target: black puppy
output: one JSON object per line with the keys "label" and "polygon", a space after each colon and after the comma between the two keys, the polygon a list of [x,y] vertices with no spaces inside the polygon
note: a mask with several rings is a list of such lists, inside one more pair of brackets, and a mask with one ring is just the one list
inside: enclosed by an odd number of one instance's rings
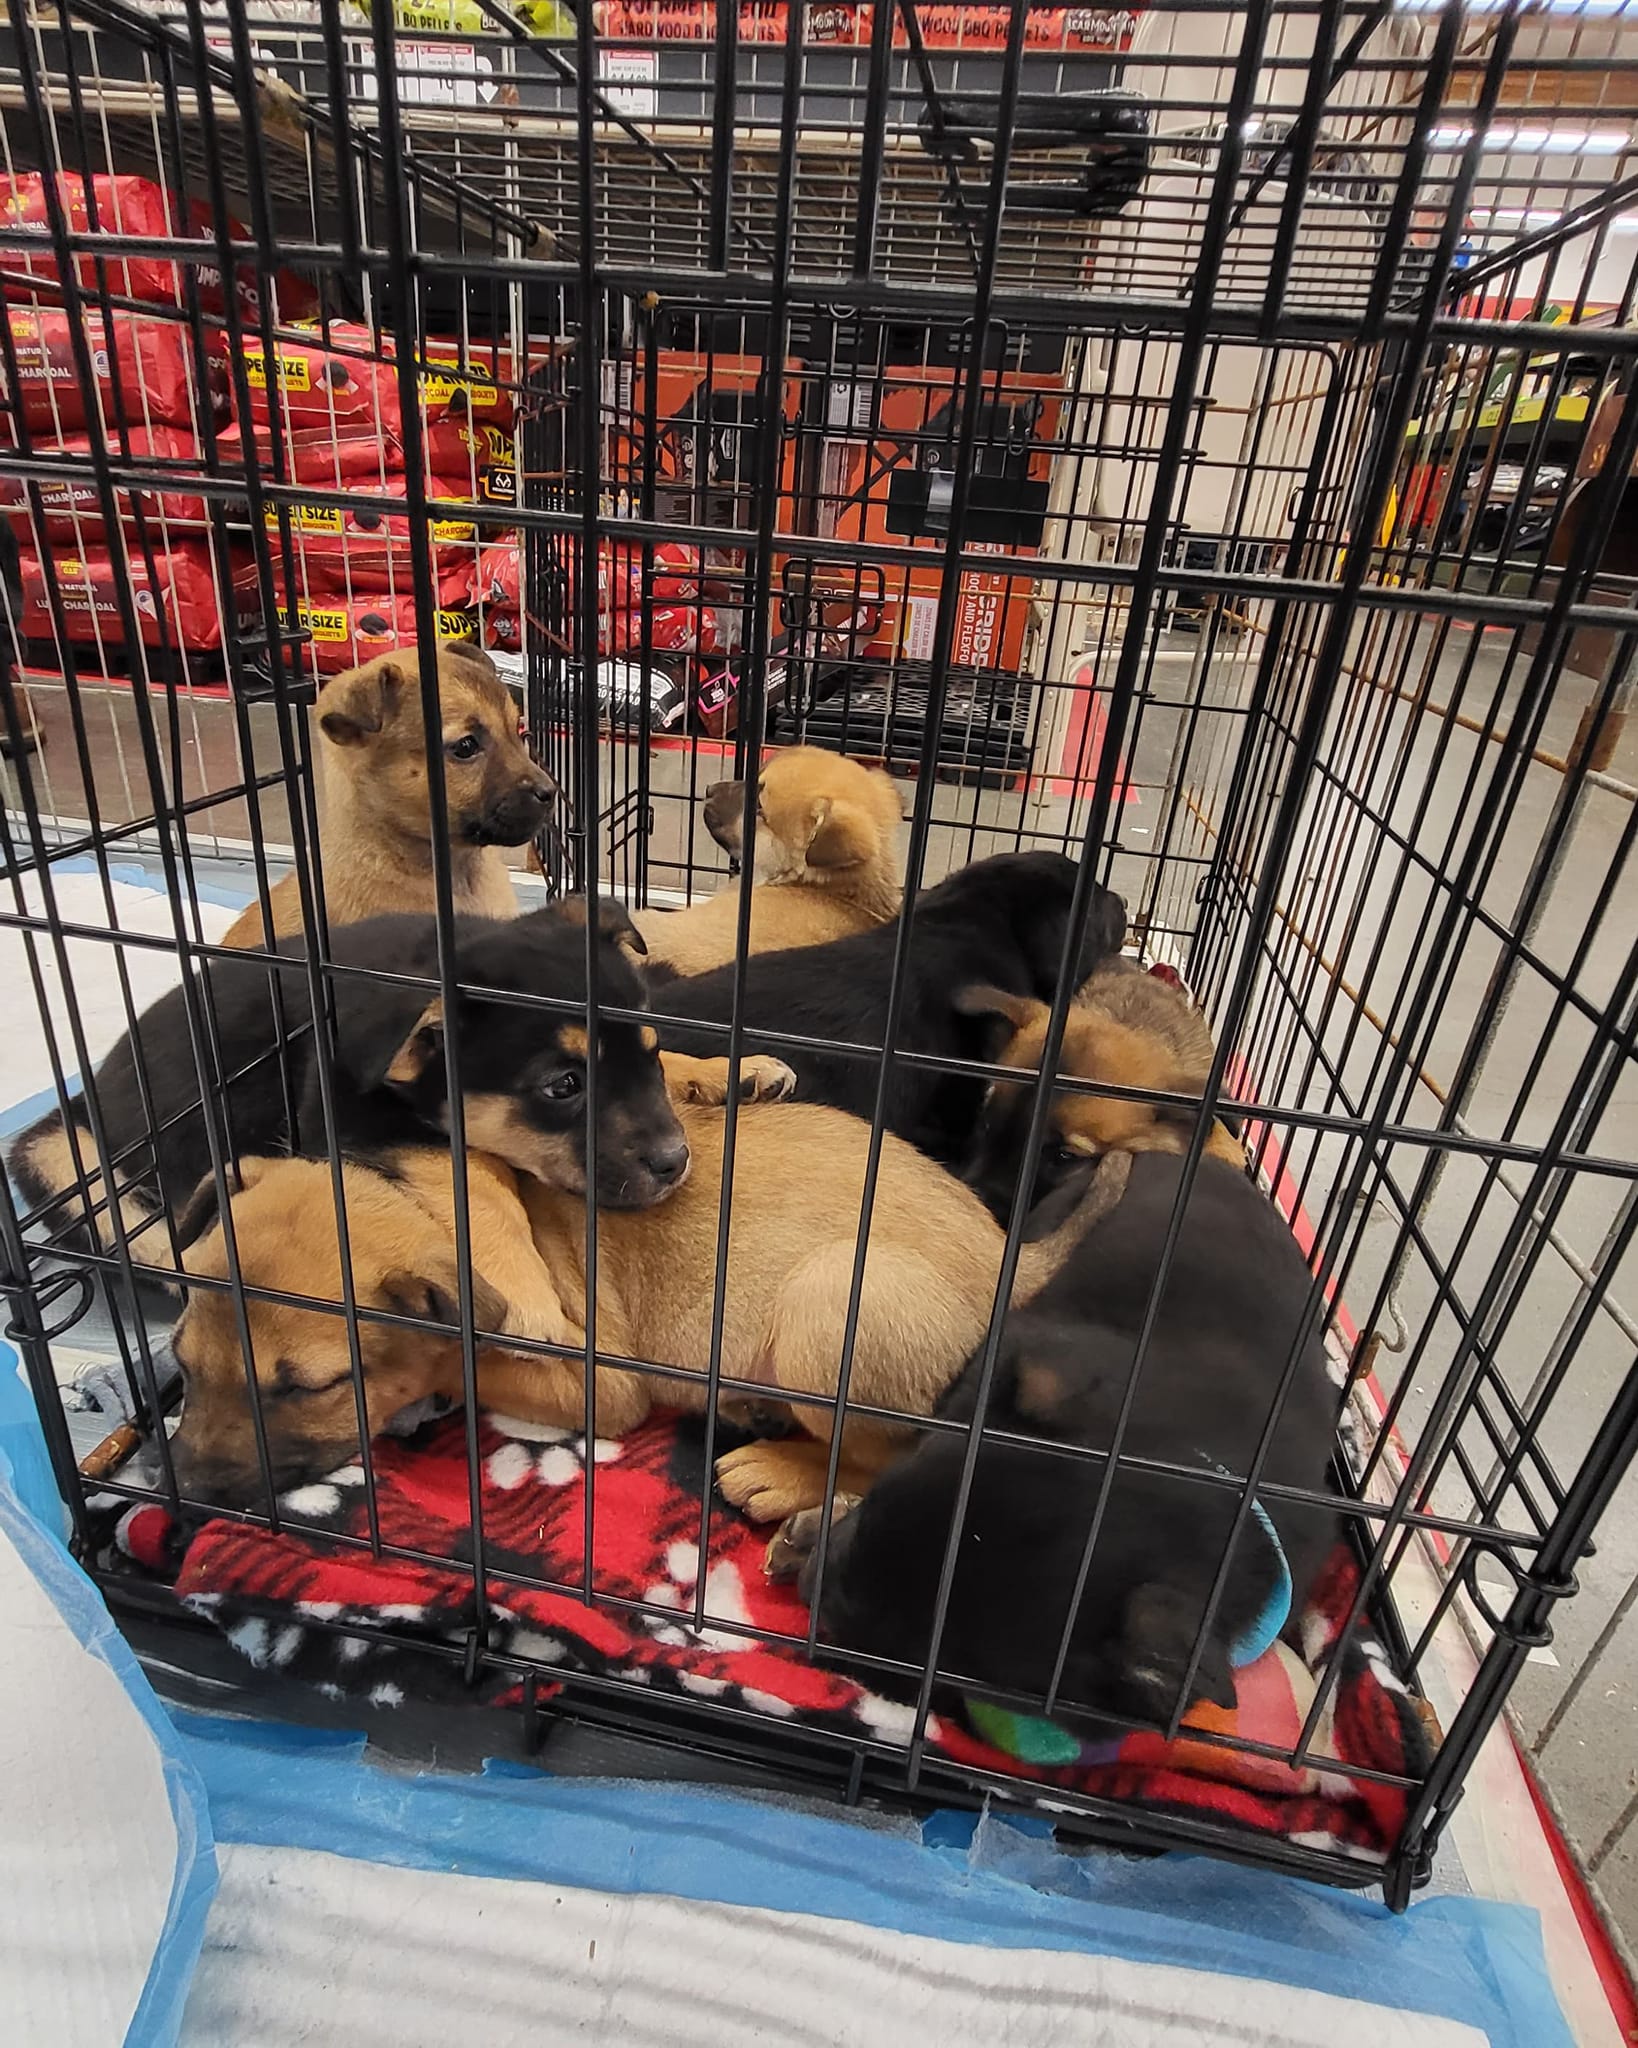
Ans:
{"label": "black puppy", "polygon": [[[993,1020],[962,1014],[955,997],[977,979],[1014,994],[1050,1001],[1055,988],[1076,874],[1075,864],[1058,853],[1005,854],[971,864],[917,897],[909,944],[904,999],[897,1041],[899,1050],[980,1061],[993,1056]],[[796,1073],[798,1099],[827,1103],[867,1118],[873,1113],[897,932],[896,922],[817,946],[756,955],[747,962],[743,1011],[749,1042],[786,1060]],[[894,1062],[887,1100],[888,1128],[939,1159],[959,1162],[968,1149],[984,1100],[985,1082]],[[672,1017],[728,1021],[732,1015],[733,967],[668,983],[656,993],[656,1008]],[[1075,976],[1077,985],[1124,940],[1126,907],[1118,895],[1097,887]],[[758,1037],[769,1030],[877,1048],[862,1056],[804,1051]],[[725,1038],[662,1024],[665,1045],[706,1058],[724,1052]]]}
{"label": "black puppy", "polygon": [[[460,998],[456,1036],[468,1142],[552,1184],[578,1191],[585,1186],[586,1031],[581,1019],[467,993]],[[206,1083],[222,1114],[229,1156],[324,1150],[325,1134],[302,936],[280,942],[288,967],[224,957],[206,968],[218,1050]],[[136,1258],[158,1266],[172,1263],[163,1214],[181,1211],[211,1165],[199,1074],[191,1051],[183,992],[177,988],[154,1003],[96,1071],[96,1098],[116,1163],[115,1180]],[[333,1096],[339,1144],[356,1156],[448,1130],[449,1075],[442,1002],[394,981],[340,973],[333,978],[336,1049]],[[664,1198],[688,1167],[688,1148],[669,1100],[652,1029],[605,1019],[600,1028],[596,1198],[602,1206],[641,1207]],[[573,900],[515,920],[456,919],[457,977],[472,987],[585,1001],[585,904]],[[72,1148],[61,1110],[54,1110],[18,1138],[6,1163],[30,1208],[60,1196],[47,1227],[70,1226],[82,1212]],[[332,933],[336,961],[397,976],[437,975],[436,920],[404,915],[374,919]],[[607,1005],[638,1010],[647,996],[631,951],[640,944],[622,909],[613,903],[599,908],[599,989]],[[113,1242],[84,1100],[69,1104],[105,1247]],[[281,1012],[288,1053],[278,1051]]]}
{"label": "black puppy", "polygon": [[[1310,1275],[1283,1220],[1241,1172],[1205,1158],[1191,1195],[1138,1385],[1123,1451],[1070,1642],[1056,1721],[1072,1730],[1099,1710],[1164,1726],[1174,1710],[1239,1498],[1236,1490],[1125,1467],[1125,1454],[1219,1477],[1246,1475],[1305,1309]],[[990,1427],[1097,1450],[1110,1445],[1182,1171],[1176,1155],[1137,1154],[1116,1207],[1086,1234],[1055,1278],[1007,1323],[961,1538],[938,1666],[980,1690],[1045,1694],[1106,1464],[991,1440]],[[967,1437],[946,1432],[926,1437],[834,1529],[823,1591],[822,1631],[838,1648],[925,1663],[936,1593]],[[1239,1538],[1188,1697],[1233,1704],[1232,1672],[1293,1624],[1337,1532],[1330,1510],[1259,1496]],[[1317,1336],[1304,1346],[1261,1477],[1264,1482],[1322,1489],[1333,1444],[1338,1398]],[[940,1412],[961,1421],[974,1415],[978,1361],[953,1386]]]}

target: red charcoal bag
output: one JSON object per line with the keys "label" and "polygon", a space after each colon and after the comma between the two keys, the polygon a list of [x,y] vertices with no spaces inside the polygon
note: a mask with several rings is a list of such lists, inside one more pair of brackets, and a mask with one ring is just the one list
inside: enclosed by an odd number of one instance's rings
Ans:
{"label": "red charcoal bag", "polygon": [[[304,585],[310,592],[339,594],[366,591],[394,594],[412,590],[414,569],[410,515],[349,503],[345,508],[315,505],[291,507],[292,538]],[[465,605],[471,588],[475,552],[481,541],[481,532],[469,519],[429,519],[432,573],[442,603]],[[462,486],[432,484],[437,494],[452,497]],[[269,506],[266,519],[270,534],[278,532],[277,513]]]}
{"label": "red charcoal bag", "polygon": [[[208,546],[201,542],[179,542],[166,553],[155,549],[156,588],[151,585],[141,550],[133,548],[129,558],[129,581],[145,646],[162,645],[161,619],[168,627],[169,644],[189,650],[212,651],[223,645],[223,623]],[[52,551],[67,636],[71,641],[90,641],[117,648],[123,641],[117,591],[127,572],[106,547],[90,547],[77,551]],[[42,561],[32,550],[21,551],[23,603],[19,624],[23,637],[45,640],[53,638],[53,620]],[[241,623],[259,618],[260,607],[253,561],[237,560],[228,601]]]}
{"label": "red charcoal bag", "polygon": [[430,477],[461,481],[460,496],[469,501],[511,509],[518,503],[516,449],[510,432],[491,425],[469,426],[462,420],[450,418],[428,426],[425,438],[426,463]]}
{"label": "red charcoal bag", "polygon": [[476,559],[469,582],[469,602],[482,613],[483,644],[513,651],[521,646],[521,547],[515,539],[506,539],[485,547]]}
{"label": "red charcoal bag", "polygon": [[[294,428],[329,428],[332,432],[355,431],[366,427],[397,442],[401,420],[396,367],[382,358],[384,346],[366,328],[333,322],[328,341],[320,334],[307,341],[278,337],[271,371],[260,338],[245,337],[243,352],[253,423],[262,427],[269,421],[270,395],[278,396],[280,418]],[[220,359],[224,373],[229,373],[225,336],[217,338],[224,351]]]}
{"label": "red charcoal bag", "polygon": [[[39,481],[44,513],[44,532],[47,540],[96,540],[105,532],[100,495],[94,477],[67,473]],[[200,466],[194,435],[176,426],[157,425],[148,430],[132,429],[128,438],[129,461],[116,436],[108,436],[109,460],[126,467],[149,461],[174,469]],[[207,503],[202,496],[168,487],[117,492],[123,512],[138,508],[150,522],[151,539],[176,526],[203,528],[207,522]],[[32,538],[27,482],[18,476],[0,476],[0,507],[24,542]],[[88,465],[93,451],[89,435],[65,436],[57,451]]]}
{"label": "red charcoal bag", "polygon": [[423,408],[430,423],[446,415],[452,423],[464,417],[478,424],[508,430],[516,419],[516,394],[509,384],[513,371],[509,352],[491,344],[427,337],[419,354],[425,366],[420,381]]}
{"label": "red charcoal bag", "polygon": [[[115,375],[128,424],[190,425],[194,416],[192,362],[186,329],[178,323],[117,312],[112,319],[112,345],[102,314],[87,312],[84,320],[85,338],[90,353],[100,415],[111,432],[115,422]],[[78,383],[69,314],[51,309],[10,309],[8,317],[16,357],[21,415],[30,429],[71,432],[88,425],[87,395]],[[207,402],[214,411],[218,392],[213,387]]]}
{"label": "red charcoal bag", "polygon": [[[307,666],[321,675],[336,674],[362,664],[397,647],[414,647],[418,637],[416,609],[413,593],[391,596],[376,594],[356,595],[351,599],[313,594],[297,603],[295,624],[307,627],[312,636],[302,652]],[[471,635],[474,620],[466,610],[444,607],[436,613],[436,629],[440,637],[461,638]],[[279,607],[280,624],[288,623],[287,608]]]}
{"label": "red charcoal bag", "polygon": [[[71,234],[202,241],[214,246],[213,215],[202,202],[176,197],[145,177],[67,172],[57,173],[57,186]],[[84,293],[97,293],[99,261],[111,295],[153,304],[186,305],[186,269],[192,269],[198,280],[199,303],[205,312],[219,315],[225,306],[220,266],[214,261],[185,265],[173,258],[127,254],[100,258],[85,252],[75,259],[75,279]],[[40,172],[12,173],[0,189],[0,206],[9,227],[49,232],[46,179]],[[38,251],[0,250],[0,267],[54,280],[61,274],[54,249]],[[237,266],[236,289],[240,305],[254,318],[259,302],[254,266],[244,261]],[[292,279],[279,293],[283,317],[293,317],[312,295]],[[230,217],[229,234],[237,244],[248,240],[246,228]]]}
{"label": "red charcoal bag", "polygon": [[[329,426],[286,429],[279,438],[285,479],[337,490],[356,484],[386,490],[402,471],[401,452],[395,440],[383,437],[372,425],[337,434]],[[278,482],[271,425],[264,421],[253,426],[249,447],[264,486]],[[241,471],[246,463],[246,440],[238,426],[221,428],[216,439],[223,469]]]}

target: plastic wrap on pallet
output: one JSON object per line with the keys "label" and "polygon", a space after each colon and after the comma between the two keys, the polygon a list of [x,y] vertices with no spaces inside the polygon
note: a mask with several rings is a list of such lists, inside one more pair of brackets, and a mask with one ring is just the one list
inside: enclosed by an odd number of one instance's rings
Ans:
{"label": "plastic wrap on pallet", "polygon": [[[375,593],[328,597],[318,593],[297,601],[292,622],[288,607],[279,606],[279,623],[304,628],[310,636],[303,653],[306,666],[321,675],[339,673],[398,647],[414,647],[418,637],[416,602],[412,591],[396,595]],[[436,629],[440,637],[467,638],[474,632],[475,616],[462,606],[446,604],[436,611]]]}
{"label": "plastic wrap on pallet", "polygon": [[[50,552],[67,638],[118,648],[124,639],[119,604],[120,586],[128,581],[144,646],[169,646],[192,651],[215,651],[224,645],[224,604],[219,601],[210,548],[205,543],[185,541],[155,552],[155,575],[151,580],[142,550],[132,545],[126,566],[105,545]],[[21,553],[23,604],[19,625],[23,637],[45,641],[54,638],[53,617],[43,559],[31,548]],[[254,561],[236,556],[231,588],[224,595],[234,621],[245,626],[259,621],[261,610]]]}
{"label": "plastic wrap on pallet", "polygon": [[[56,184],[69,232],[78,238],[104,235],[151,240],[196,240],[216,248],[212,211],[202,202],[172,194],[145,177],[56,173]],[[104,278],[109,294],[150,304],[187,305],[187,272],[196,276],[201,310],[219,315],[226,307],[221,269],[214,261],[193,263],[152,255],[99,256],[86,252],[75,257],[74,276],[83,293],[97,293]],[[37,172],[10,173],[0,185],[0,205],[8,227],[44,238],[49,232],[47,179]],[[7,249],[4,263],[39,279],[59,280],[59,266],[55,250]],[[288,319],[310,309],[315,295],[297,280],[281,278],[277,294],[280,315]],[[254,265],[245,261],[236,265],[235,295],[246,317],[258,315],[260,298]],[[248,230],[231,216],[226,225],[235,244],[248,242]]]}
{"label": "plastic wrap on pallet", "polygon": [[[49,540],[97,540],[105,534],[101,495],[92,468],[92,444],[89,435],[65,436],[52,451],[35,444],[36,454],[59,453],[82,467],[79,473],[65,471],[37,480],[42,503],[44,536]],[[111,436],[108,451],[111,462],[124,466],[154,462],[170,470],[201,466],[196,438],[184,428],[164,424],[131,430],[123,447]],[[197,494],[157,485],[151,488],[117,491],[122,513],[140,512],[163,530],[179,527],[202,529],[207,525],[208,503]],[[0,476],[0,511],[10,520],[21,541],[34,536],[27,481],[18,475]]]}
{"label": "plastic wrap on pallet", "polygon": [[[108,321],[98,312],[84,314],[84,332],[93,370],[98,414],[111,433],[116,427],[116,396],[128,425],[190,425],[201,409],[187,329],[178,322],[116,312]],[[61,310],[12,308],[7,315],[17,364],[17,397],[23,420],[31,431],[72,432],[87,427],[92,409],[78,378],[70,316]],[[202,408],[214,412],[226,387],[213,371]]]}

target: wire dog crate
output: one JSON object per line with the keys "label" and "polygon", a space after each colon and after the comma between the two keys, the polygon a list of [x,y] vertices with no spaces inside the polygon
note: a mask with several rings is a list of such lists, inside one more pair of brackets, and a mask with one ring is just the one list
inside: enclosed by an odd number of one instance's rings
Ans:
{"label": "wire dog crate", "polygon": [[[594,1535],[620,1466],[587,1438],[539,1453],[582,1502],[587,1543],[574,1576],[519,1569],[502,1540],[474,1403],[452,1424],[465,1518],[439,1552],[387,1525],[379,1451],[362,1450],[367,1526],[316,1535],[378,1571],[451,1574],[460,1594],[435,1628],[419,1595],[301,1612],[319,1647],[272,1655],[265,1613],[236,1625],[280,1671],[384,1654],[522,1707],[529,1738],[584,1724],[847,1797],[1041,1803],[1066,1832],[1214,1851],[1408,1899],[1508,1701],[1585,1863],[1625,1909],[1626,1825],[1555,1759],[1624,1655],[1638,1569],[1625,1501],[1638,1431],[1634,1322],[1620,1300],[1638,1208],[1634,1123],[1633,467],[1633,33],[1591,7],[1269,4],[1122,10],[628,1],[519,14],[470,0],[396,24],[385,7],[12,0],[3,61],[5,507],[25,538],[7,615],[24,667],[5,694],[5,907],[41,1090],[63,1103],[161,985],[182,978],[202,1097],[219,1093],[208,982],[223,892],[260,902],[283,870],[303,878],[313,994],[334,986],[312,726],[326,677],[383,648],[473,630],[509,665],[534,753],[562,785],[565,826],[539,843],[536,887],[685,903],[729,880],[700,817],[706,787],[794,740],[886,766],[906,791],[908,892],[989,853],[1058,848],[1124,896],[1135,950],[1181,973],[1218,1037],[1189,1160],[1222,1108],[1307,1256],[1343,1399],[1333,1486],[1353,1573],[1290,1740],[1190,1739],[1310,1781],[1338,1764],[1324,1737],[1361,1644],[1415,1739],[1356,1779],[1389,1816],[1366,1853],[980,1763],[935,1739],[931,1672],[911,1673],[917,1707],[849,1723],[702,1668],[664,1683],[648,1650],[766,1642],[796,1668],[815,1634],[757,1625],[705,1571],[709,1467],[689,1510],[695,1577],[657,1588],[604,1577]],[[128,1535],[134,1509],[186,1519],[160,1420],[177,1402],[162,1335],[175,1310],[116,1220],[106,1249],[51,1240],[13,1189],[0,1209],[6,1299],[82,1558],[119,1614],[196,1629],[200,1612]],[[117,1464],[69,1382],[89,1361],[154,1463]],[[644,1653],[573,1654],[533,1598],[619,1622]],[[315,1509],[264,1502],[211,1526],[298,1543]],[[464,1386],[476,1391],[471,1261],[461,1222]],[[122,894],[133,861],[164,884],[146,925]],[[454,908],[447,844],[434,866],[445,933]],[[449,946],[428,995],[458,996]]]}

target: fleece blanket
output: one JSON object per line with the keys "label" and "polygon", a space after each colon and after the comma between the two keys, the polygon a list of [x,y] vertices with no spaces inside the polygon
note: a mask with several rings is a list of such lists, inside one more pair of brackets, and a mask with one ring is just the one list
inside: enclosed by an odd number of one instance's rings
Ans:
{"label": "fleece blanket", "polygon": [[[726,1702],[781,1722],[849,1731],[891,1744],[909,1741],[913,1709],[806,1661],[797,1647],[747,1636],[746,1630],[802,1638],[809,1617],[793,1586],[769,1581],[762,1567],[769,1533],[714,1501],[702,1554],[700,1520],[705,1438],[700,1420],[659,1414],[624,1440],[593,1442],[592,1603],[583,1599],[587,1444],[578,1436],[489,1414],[480,1419],[486,1580],[493,1646],[555,1668],[598,1673],[686,1698]],[[382,1543],[417,1557],[381,1557],[334,1538],[368,1536],[362,1467],[352,1466],[285,1496],[286,1512],[305,1526],[278,1532],[213,1520],[186,1541],[157,1505],[128,1510],[116,1538],[131,1562],[174,1578],[179,1596],[222,1628],[250,1663],[389,1706],[440,1685],[434,1659],[341,1630],[348,1627],[458,1641],[473,1620],[468,1474],[463,1420],[455,1415],[374,1453]],[[1219,1732],[1273,1746],[1293,1747],[1357,1584],[1351,1554],[1340,1547],[1315,1590],[1301,1628],[1302,1656],[1282,1642],[1238,1673],[1236,1709],[1195,1708],[1178,1740],[1118,1731],[1070,1767],[1028,1766],[992,1747],[962,1718],[933,1716],[931,1746],[956,1764],[1028,1776],[1047,1802],[1057,1787],[1231,1823],[1380,1861],[1394,1846],[1406,1793],[1363,1772],[1419,1778],[1428,1760],[1421,1720],[1377,1640],[1356,1632],[1312,1747],[1320,1762],[1300,1768],[1206,1740]],[[479,1698],[516,1699],[515,1680],[480,1681]],[[707,1626],[695,1630],[692,1610],[703,1573]]]}

